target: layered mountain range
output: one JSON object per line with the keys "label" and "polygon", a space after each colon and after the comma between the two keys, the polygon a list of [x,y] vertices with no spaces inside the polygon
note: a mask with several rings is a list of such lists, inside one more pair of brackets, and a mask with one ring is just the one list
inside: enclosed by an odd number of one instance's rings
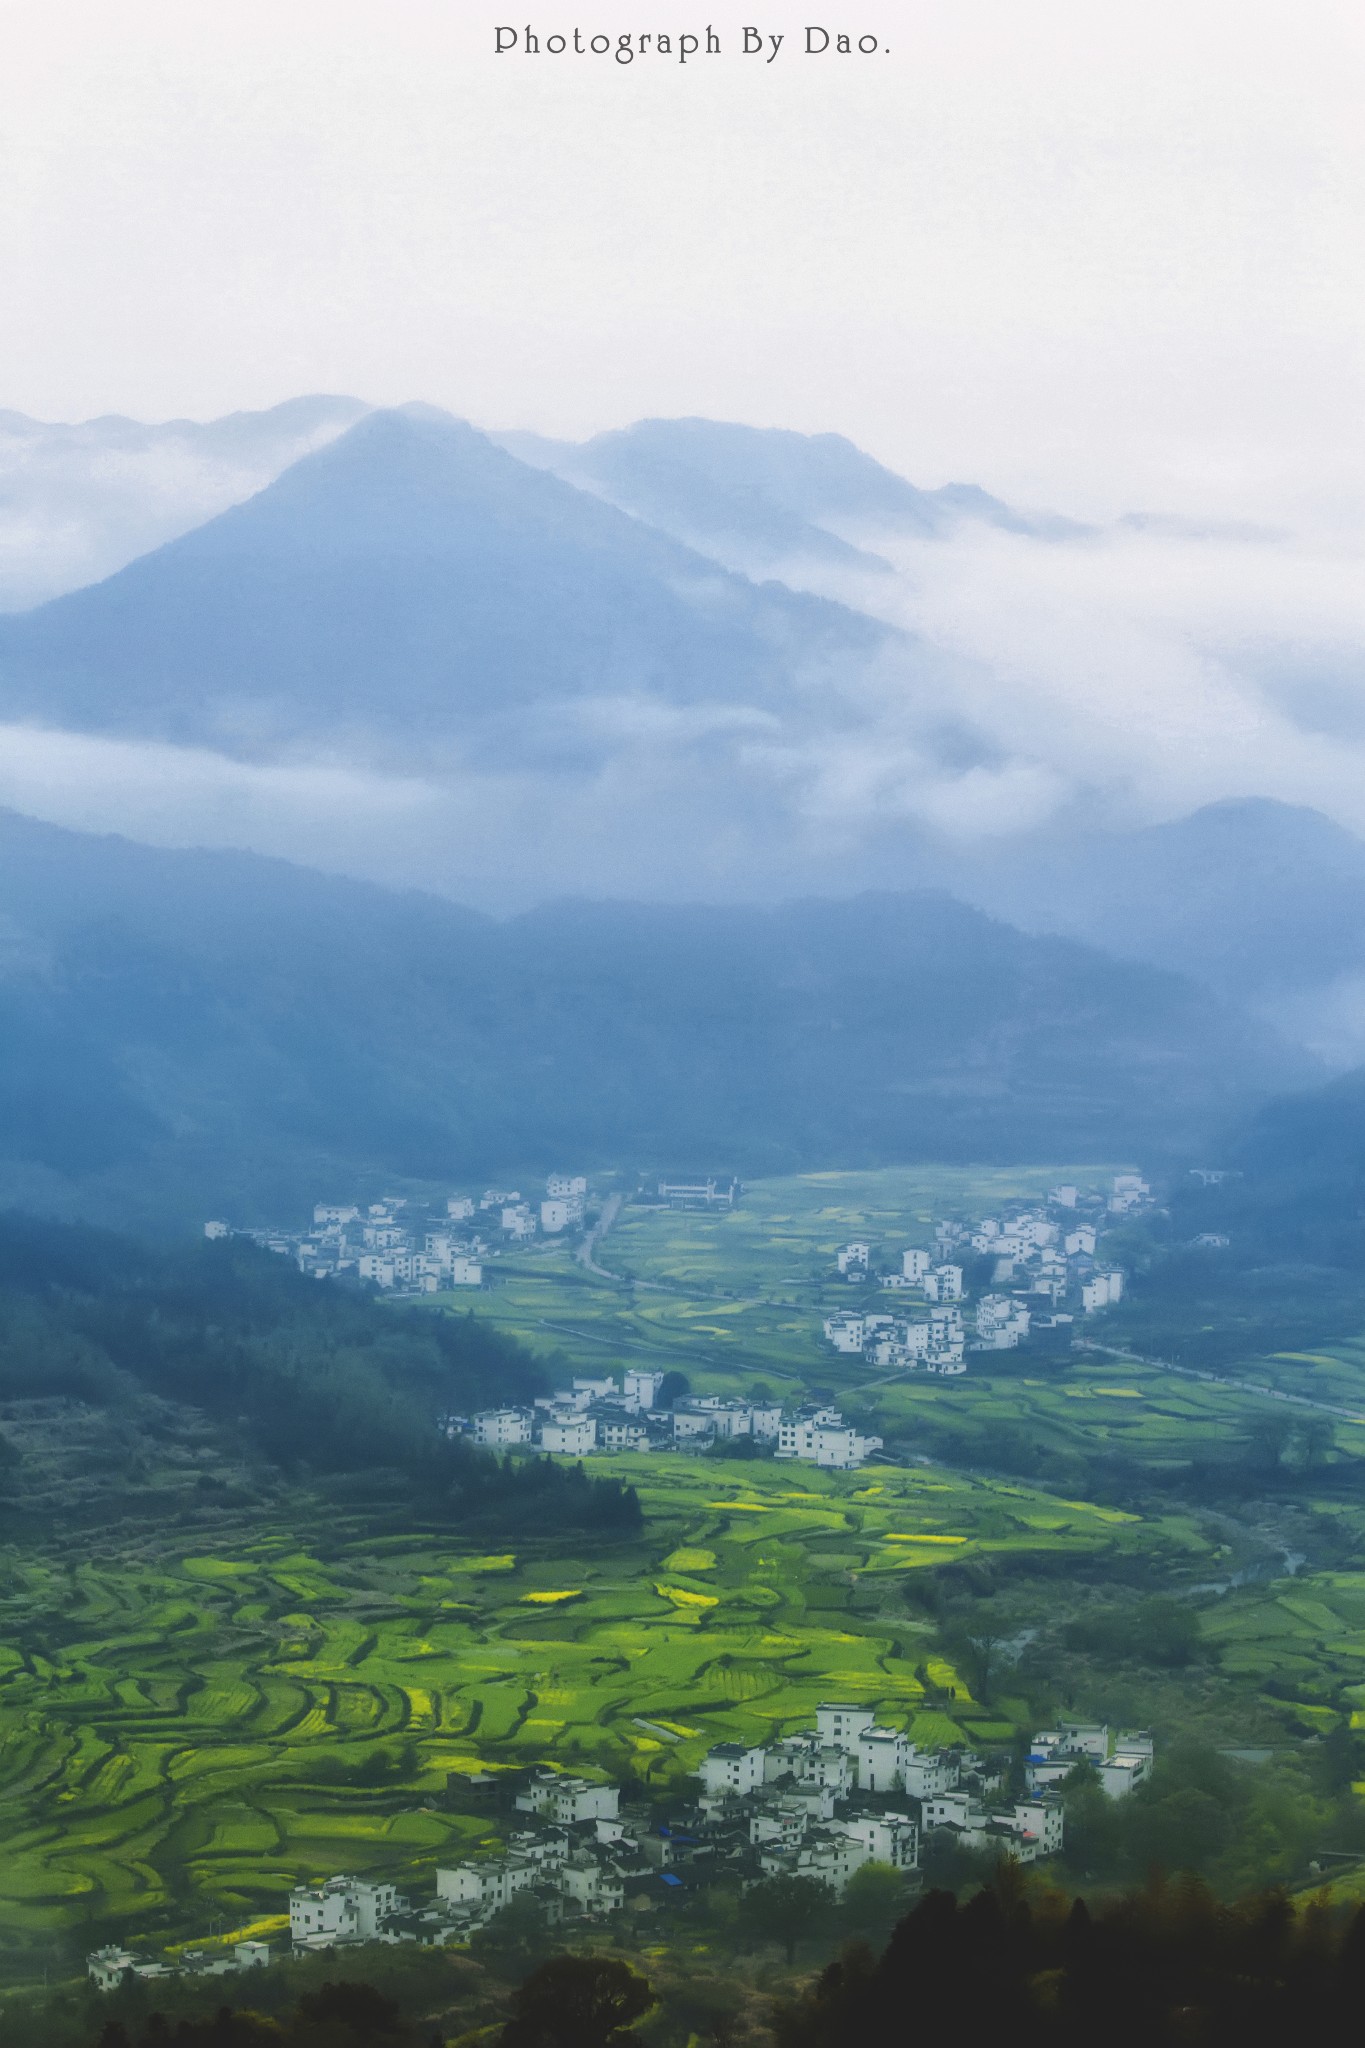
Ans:
{"label": "layered mountain range", "polygon": [[[9,416],[13,504],[63,503],[85,555],[113,573],[0,620],[0,721],[124,748],[154,745],[170,779],[190,748],[242,774],[322,763],[425,792],[432,826],[404,858],[411,891],[374,888],[376,826],[307,853],[332,876],[242,853],[197,851],[190,808],[163,849],[6,818],[0,837],[0,1028],[5,1048],[0,1189],[54,1207],[231,1206],[258,1216],[333,1177],[441,1177],[561,1157],[761,1168],[906,1158],[1107,1160],[1199,1149],[1266,1098],[1365,1055],[1365,844],[1315,812],[1260,800],[1217,804],[1170,823],[1125,830],[1062,820],[955,841],[893,795],[896,775],[990,793],[1012,773],[953,657],[898,624],[799,587],[801,562],[875,581],[900,543],[950,547],[964,531],[1059,549],[1087,544],[1084,529],[960,485],[921,491],[839,438],[660,420],[578,445],[483,433],[428,407],[383,412],[329,398],[213,426],[40,428]],[[495,875],[520,861],[535,910],[502,919],[453,904],[441,837],[462,832],[460,858],[486,904]],[[568,902],[595,834],[610,900]],[[119,446],[117,493],[98,484]]]}
{"label": "layered mountain range", "polygon": [[0,1195],[27,1205],[157,1218],[219,1206],[258,1221],[293,1211],[322,1185],[357,1186],[394,1176],[439,1181],[557,1160],[765,1171],[908,1159],[1101,1160],[1168,1155],[1313,1071],[1305,1059],[1190,981],[1065,940],[1030,937],[933,892],[790,904],[777,909],[566,902],[500,922],[418,893],[391,892],[244,854],[157,850],[0,816]]}

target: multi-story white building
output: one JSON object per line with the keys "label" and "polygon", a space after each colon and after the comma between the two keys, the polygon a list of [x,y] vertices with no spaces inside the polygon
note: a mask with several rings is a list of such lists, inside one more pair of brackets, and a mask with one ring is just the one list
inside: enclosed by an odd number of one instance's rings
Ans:
{"label": "multi-story white building", "polygon": [[620,1910],[625,1902],[625,1889],[622,1874],[608,1854],[586,1850],[568,1858],[559,1874],[559,1885],[564,1896],[574,1902],[580,1911],[591,1917],[609,1915]]}
{"label": "multi-story white building", "polygon": [[623,1391],[626,1401],[635,1403],[641,1410],[651,1410],[655,1407],[665,1376],[663,1372],[641,1369],[626,1369],[623,1378]]}
{"label": "multi-story white building", "polygon": [[1147,1731],[1121,1732],[1113,1737],[1107,1725],[1062,1723],[1056,1728],[1038,1731],[1032,1736],[1025,1764],[1026,1781],[1031,1792],[1039,1793],[1062,1783],[1079,1762],[1093,1765],[1105,1794],[1116,1799],[1127,1796],[1150,1775],[1154,1758],[1154,1743]]}
{"label": "multi-story white building", "polygon": [[536,1773],[525,1789],[517,1793],[514,1804],[518,1811],[533,1813],[553,1825],[568,1826],[587,1820],[613,1820],[619,1815],[619,1787],[544,1770]]}
{"label": "multi-story white building", "polygon": [[672,1434],[675,1442],[708,1438],[714,1434],[714,1423],[709,1411],[675,1405],[671,1413]]}
{"label": "multi-story white building", "polygon": [[826,1825],[808,1827],[799,1845],[775,1844],[760,1846],[758,1854],[759,1865],[765,1876],[791,1875],[809,1878],[828,1885],[837,1896],[842,1895],[854,1873],[872,1858],[865,1841],[845,1822],[834,1821]]}
{"label": "multi-story white building", "polygon": [[937,1796],[956,1787],[961,1772],[957,1757],[940,1752],[921,1752],[912,1743],[902,1765],[902,1786],[908,1794],[920,1800]]}
{"label": "multi-story white building", "polygon": [[597,1446],[604,1451],[638,1451],[648,1448],[649,1438],[646,1425],[638,1418],[617,1410],[604,1410],[595,1413]]}
{"label": "multi-story white building", "polygon": [[473,1432],[476,1443],[486,1447],[501,1448],[531,1443],[533,1433],[533,1416],[530,1410],[517,1408],[484,1411],[474,1416]]}
{"label": "multi-story white building", "polygon": [[1009,1296],[991,1294],[982,1297],[977,1304],[975,1321],[978,1346],[982,1349],[1003,1350],[1016,1348],[1027,1336],[1030,1328],[1030,1310]]}
{"label": "multi-story white building", "polygon": [[1112,1754],[1096,1766],[1101,1787],[1108,1797],[1117,1800],[1128,1796],[1150,1777],[1154,1760],[1152,1740],[1148,1735],[1121,1735]]}
{"label": "multi-story white building", "polygon": [[902,1276],[913,1285],[922,1285],[931,1269],[932,1261],[930,1254],[923,1249],[908,1249],[902,1254]]}
{"label": "multi-story white building", "polygon": [[473,1906],[489,1914],[501,1910],[520,1892],[537,1882],[540,1874],[536,1862],[518,1855],[509,1854],[478,1859],[436,1871],[436,1892],[438,1900],[457,1905]]}
{"label": "multi-story white building", "polygon": [[856,1763],[858,1790],[878,1794],[894,1793],[904,1788],[904,1770],[910,1747],[905,1733],[890,1728],[872,1725],[862,1729],[857,1739]]}
{"label": "multi-story white building", "polygon": [[919,1831],[917,1823],[908,1814],[885,1813],[878,1815],[854,1817],[843,1822],[844,1831],[866,1849],[868,1858],[903,1871],[917,1867],[919,1858]]}
{"label": "multi-story white building", "polygon": [[821,1740],[819,1735],[804,1734],[790,1737],[768,1747],[765,1753],[764,1774],[765,1784],[791,1779],[803,1788],[816,1787],[831,1797],[845,1798],[854,1786],[854,1758],[847,1749]]}
{"label": "multi-story white building", "polygon": [[987,1810],[974,1793],[959,1790],[922,1801],[921,1822],[926,1833],[937,1829],[950,1829],[964,1848],[977,1851],[1003,1847],[1025,1864],[1060,1851],[1063,1842],[1064,1816],[1061,1801],[1051,1794],[1016,1802],[1009,1811]]}
{"label": "multi-story white building", "polygon": [[819,1408],[782,1421],[778,1433],[777,1457],[803,1459],[829,1469],[849,1470],[858,1468],[874,1450],[882,1448],[880,1437],[863,1436],[833,1408]]}
{"label": "multi-story white building", "polygon": [[836,1254],[837,1268],[840,1274],[851,1279],[863,1278],[867,1275],[871,1247],[864,1243],[851,1243],[839,1249]]}
{"label": "multi-story white building", "polygon": [[1045,1795],[1015,1802],[1012,1817],[1015,1828],[1024,1842],[1036,1843],[1035,1856],[1048,1856],[1059,1852],[1063,1846],[1064,1832],[1064,1812],[1060,1798]]}
{"label": "multi-story white building", "polygon": [[386,1922],[405,1909],[406,1904],[392,1884],[372,1882],[349,1876],[336,1876],[319,1887],[296,1886],[289,1895],[290,1938],[295,1949],[316,1949],[376,1939]]}
{"label": "multi-story white building", "polygon": [[539,1426],[539,1441],[542,1449],[550,1453],[573,1457],[587,1455],[596,1449],[597,1423],[590,1415],[570,1408],[543,1413]]}
{"label": "multi-story white building", "polygon": [[821,1703],[816,1710],[817,1733],[822,1743],[854,1751],[861,1733],[875,1724],[874,1709],[845,1703]]}
{"label": "multi-story white building", "polygon": [[699,1772],[704,1791],[712,1797],[742,1796],[757,1789],[764,1781],[764,1749],[760,1747],[747,1748],[736,1743],[723,1743],[714,1746],[702,1760]]}
{"label": "multi-story white building", "polygon": [[1083,1310],[1087,1313],[1094,1313],[1118,1302],[1123,1293],[1124,1277],[1120,1271],[1095,1272],[1090,1279],[1082,1284],[1081,1293]]}

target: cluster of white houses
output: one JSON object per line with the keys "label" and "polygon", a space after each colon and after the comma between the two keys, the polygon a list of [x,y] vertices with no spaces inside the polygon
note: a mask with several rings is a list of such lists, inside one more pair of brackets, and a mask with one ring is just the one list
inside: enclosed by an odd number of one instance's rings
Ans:
{"label": "cluster of white houses", "polygon": [[[304,1234],[247,1232],[270,1251],[294,1258],[303,1272],[318,1277],[348,1276],[388,1291],[420,1293],[483,1285],[485,1262],[499,1251],[543,1237],[556,1237],[583,1225],[589,1193],[585,1175],[551,1174],[538,1204],[524,1198],[519,1190],[489,1188],[479,1196],[456,1194],[437,1212],[395,1196],[369,1205],[320,1203],[314,1209],[312,1230]],[[205,1235],[213,1240],[234,1234],[229,1224],[216,1220],[204,1224]]]}
{"label": "cluster of white houses", "polygon": [[879,1725],[872,1709],[833,1701],[816,1708],[816,1727],[762,1746],[717,1743],[701,1761],[699,1798],[674,1821],[661,1825],[644,1809],[623,1811],[617,1787],[544,1769],[529,1773],[516,1790],[502,1849],[437,1871],[435,1897],[418,1910],[389,1886],[344,1876],[290,1893],[290,1939],[299,1951],[366,1939],[442,1942],[464,1940],[522,1893],[532,1894],[551,1923],[570,1916],[604,1919],[635,1903],[662,1903],[723,1876],[744,1884],[787,1874],[815,1879],[840,1895],[857,1869],[873,1861],[908,1875],[918,1869],[923,1841],[929,1834],[968,1850],[1032,1863],[1062,1850],[1064,1811],[1056,1786],[1080,1763],[1093,1767],[1109,1797],[1125,1797],[1151,1768],[1152,1744],[1148,1735],[1112,1735],[1106,1726],[1065,1724],[1032,1737],[1023,1797],[1006,1795],[1009,1756],[982,1757],[957,1749],[921,1752],[902,1731]]}
{"label": "cluster of white houses", "polygon": [[838,1470],[855,1470],[883,1443],[880,1437],[862,1435],[835,1407],[812,1403],[790,1411],[779,1402],[717,1396],[684,1396],[661,1408],[659,1401],[665,1378],[662,1372],[628,1369],[621,1378],[576,1376],[568,1387],[538,1398],[532,1407],[496,1407],[468,1417],[446,1416],[441,1425],[449,1436],[467,1432],[480,1445],[496,1449],[530,1445],[560,1455],[582,1457],[598,1451],[696,1450],[722,1439],[748,1438],[770,1448],[777,1458],[799,1460]]}
{"label": "cluster of white houses", "polygon": [[861,1864],[875,1860],[905,1871],[917,1868],[923,1832],[942,1827],[968,1848],[996,1848],[1029,1863],[1062,1847],[1061,1800],[1046,1792],[1021,1801],[984,1803],[1003,1786],[1009,1760],[988,1760],[953,1751],[921,1752],[903,1731],[879,1725],[871,1708],[828,1702],[817,1709],[815,1728],[766,1745],[718,1744],[701,1764],[702,1812],[725,1815],[736,1802],[746,1812],[760,1876],[801,1875],[824,1881],[838,1894]]}
{"label": "cluster of white houses", "polygon": [[[1120,1301],[1125,1277],[1098,1257],[1098,1239],[1107,1218],[1126,1217],[1151,1202],[1150,1187],[1138,1174],[1115,1176],[1109,1196],[1083,1196],[1075,1186],[1054,1187],[1044,1204],[967,1224],[943,1223],[936,1227],[934,1252],[915,1247],[901,1253],[899,1269],[878,1270],[870,1243],[851,1242],[836,1252],[837,1271],[848,1282],[913,1295],[916,1312],[889,1312],[865,1305],[824,1318],[824,1336],[837,1352],[861,1356],[884,1370],[956,1375],[966,1371],[968,1353],[1011,1350],[1029,1338],[1051,1346],[1069,1346],[1076,1314],[1091,1315]],[[992,1260],[989,1288],[969,1302],[962,1253]]]}
{"label": "cluster of white houses", "polygon": [[[917,1870],[925,1837],[1030,1864],[1063,1848],[1064,1815],[1057,1787],[1079,1764],[1093,1768],[1105,1793],[1116,1799],[1129,1795],[1151,1770],[1152,1739],[1144,1734],[1113,1734],[1103,1724],[1061,1724],[1031,1738],[1023,1797],[1006,1795],[1009,1756],[982,1757],[959,1749],[919,1750],[903,1731],[878,1724],[873,1709],[835,1701],[816,1708],[816,1726],[765,1745],[716,1744],[701,1761],[699,1796],[663,1825],[646,1807],[623,1808],[618,1787],[551,1770],[466,1774],[461,1785],[506,1800],[499,1849],[435,1871],[435,1895],[416,1905],[390,1881],[342,1874],[289,1893],[289,1936],[293,1952],[304,1953],[370,1941],[440,1945],[466,1940],[522,1894],[529,1894],[550,1925],[568,1918],[605,1919],[627,1908],[664,1905],[721,1878],[744,1885],[787,1874],[817,1880],[839,1896],[859,1867],[874,1861],[908,1876]],[[111,1945],[88,1956],[88,1972],[97,1989],[113,1990],[131,1974],[148,1980],[180,1973],[221,1975],[269,1964],[269,1944],[251,1939],[215,1950],[186,1950],[173,1961],[151,1959]]]}

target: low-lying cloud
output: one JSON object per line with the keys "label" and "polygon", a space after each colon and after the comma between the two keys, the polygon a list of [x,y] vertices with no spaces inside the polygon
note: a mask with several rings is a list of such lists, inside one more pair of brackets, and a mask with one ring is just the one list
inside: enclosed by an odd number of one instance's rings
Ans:
{"label": "low-lying cloud", "polygon": [[[926,786],[908,757],[903,802],[954,835],[1020,829],[1075,811],[1115,824],[1152,823],[1228,797],[1264,796],[1321,809],[1352,830],[1365,832],[1365,549],[1348,540],[1116,528],[1063,544],[966,524],[946,541],[877,544],[894,561],[895,577],[820,581],[820,589],[908,629],[936,651],[953,714],[999,753],[991,773]],[[910,681],[882,671],[862,679],[859,725],[832,738],[844,787],[858,787],[847,753],[866,751],[868,776],[881,786],[892,770],[911,692]]]}
{"label": "low-lying cloud", "polygon": [[945,540],[874,540],[895,573],[853,579],[792,567],[790,580],[878,615],[912,635],[907,651],[831,676],[795,676],[785,705],[757,707],[725,697],[685,708],[630,689],[551,707],[519,731],[497,727],[415,775],[375,772],[363,759],[334,757],[321,737],[314,759],[251,765],[201,749],[90,738],[24,727],[0,728],[0,802],[53,822],[171,845],[239,846],[502,909],[565,893],[753,898],[954,880],[954,861],[1039,831],[1159,822],[1223,798],[1263,796],[1316,808],[1365,834],[1365,549],[1339,533],[1319,538],[1144,521],[1061,542],[964,523]]}

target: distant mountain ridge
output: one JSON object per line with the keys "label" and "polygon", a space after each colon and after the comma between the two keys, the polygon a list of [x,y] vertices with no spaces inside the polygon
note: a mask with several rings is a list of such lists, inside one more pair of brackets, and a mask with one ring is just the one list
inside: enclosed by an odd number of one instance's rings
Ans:
{"label": "distant mountain ridge", "polygon": [[648,420],[574,444],[516,432],[495,437],[521,459],[547,469],[733,568],[760,575],[800,564],[878,572],[888,567],[877,551],[877,536],[940,538],[971,519],[1006,531],[1050,538],[1079,534],[1083,527],[1051,515],[1022,515],[975,485],[954,484],[923,491],[882,465],[840,434],[811,435],[693,418]]}
{"label": "distant mountain ridge", "polygon": [[1328,1057],[1348,1064],[1365,1056],[1365,842],[1317,811],[1264,799],[1240,799],[1206,806],[1184,818],[1123,833],[1091,832],[1012,846],[1003,859],[964,862],[959,886],[970,899],[1026,927],[1077,936],[1127,959],[1145,960],[1200,980],[1233,1002],[1251,1006]]}
{"label": "distant mountain ridge", "polygon": [[0,715],[84,730],[199,743],[250,756],[300,746],[427,764],[434,748],[496,746],[512,765],[575,701],[638,698],[678,705],[712,702],[756,710],[783,705],[828,669],[866,661],[902,636],[848,609],[771,584],[757,587],[595,498],[516,460],[471,427],[425,408],[371,414],[250,499],[93,587],[0,623]]}
{"label": "distant mountain ridge", "polygon": [[325,1186],[349,1188],[391,1177],[442,1182],[532,1163],[721,1165],[745,1173],[908,1160],[1106,1160],[1162,1154],[1312,1075],[1307,1063],[1184,980],[1114,961],[1075,942],[1029,938],[939,894],[789,904],[774,911],[563,903],[500,924],[421,894],[388,892],[245,855],[169,852],[60,831],[0,813],[0,1201],[143,1224],[224,1209],[244,1223],[293,1215]]}

